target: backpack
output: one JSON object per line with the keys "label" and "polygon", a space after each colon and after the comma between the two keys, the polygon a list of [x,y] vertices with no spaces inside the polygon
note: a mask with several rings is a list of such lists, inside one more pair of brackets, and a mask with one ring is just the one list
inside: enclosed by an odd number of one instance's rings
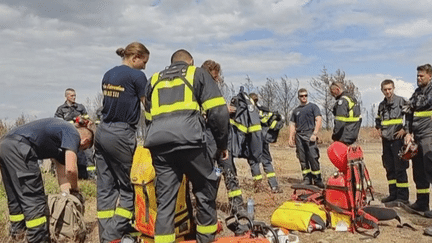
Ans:
{"label": "backpack", "polygon": [[[144,235],[139,238],[144,242],[152,242],[154,237],[154,230],[157,212],[155,185],[155,171],[152,162],[150,151],[142,146],[138,146],[134,154],[131,172],[131,180],[135,190],[135,228]],[[189,194],[188,179],[184,176],[178,193],[175,212],[175,231],[177,240],[186,239],[194,235],[194,230],[192,216],[192,206]]]}
{"label": "backpack", "polygon": [[80,243],[85,241],[87,231],[86,226],[84,219],[84,214],[85,208],[78,198],[68,193],[62,193],[58,194],[48,195],[48,204],[50,213],[49,226],[50,236],[53,242],[59,242],[81,242]]}
{"label": "backpack", "polygon": [[[351,225],[348,224],[350,232],[359,231],[359,228],[374,229],[373,237],[377,237],[380,233],[378,225],[378,219],[369,213],[365,209],[369,204],[368,194],[374,201],[373,193],[373,189],[369,174],[363,159],[363,152],[360,146],[348,146],[346,156],[347,166],[346,170],[342,171],[340,170],[328,179],[324,193],[326,207],[340,215],[348,215],[351,219]],[[340,220],[345,220],[342,216]]]}

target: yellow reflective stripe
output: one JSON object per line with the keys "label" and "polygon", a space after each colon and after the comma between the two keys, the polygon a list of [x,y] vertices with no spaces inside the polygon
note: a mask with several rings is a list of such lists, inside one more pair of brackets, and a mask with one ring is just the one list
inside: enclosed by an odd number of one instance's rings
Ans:
{"label": "yellow reflective stripe", "polygon": [[270,172],[266,174],[267,179],[268,178],[275,177],[275,172]]}
{"label": "yellow reflective stripe", "polygon": [[392,179],[394,180],[388,180],[388,184],[393,185],[391,184],[396,184],[397,183],[396,179]]}
{"label": "yellow reflective stripe", "polygon": [[228,193],[228,197],[234,197],[242,195],[242,193],[241,189],[236,189],[238,190],[231,191]]}
{"label": "yellow reflective stripe", "polygon": [[[151,83],[153,89],[152,93],[151,100],[152,107],[150,112],[152,117],[162,114],[166,113],[170,113],[175,111],[188,110],[194,110],[199,111],[200,107],[197,101],[193,101],[193,90],[191,90],[187,84],[186,86],[184,80],[180,78],[176,78],[172,80],[163,80],[155,85],[159,78],[159,74],[157,73],[152,76]],[[183,100],[176,102],[172,104],[160,105],[160,99],[158,90],[163,89],[170,88],[185,85],[184,94]],[[193,80],[196,68],[193,66],[189,66],[186,72],[185,80],[193,87]]]}
{"label": "yellow reflective stripe", "polygon": [[171,234],[165,235],[155,235],[154,238],[154,242],[157,243],[170,243],[175,241],[175,233]]}
{"label": "yellow reflective stripe", "polygon": [[311,169],[306,169],[302,171],[302,174],[306,174],[311,173]]}
{"label": "yellow reflective stripe", "polygon": [[261,174],[259,175],[253,176],[253,180],[261,180],[263,178]]}
{"label": "yellow reflective stripe", "polygon": [[270,119],[273,114],[274,113],[270,112],[266,115],[264,115],[264,114],[261,110],[260,112],[260,116],[262,116],[261,122],[264,123],[265,123]]}
{"label": "yellow reflective stripe", "polygon": [[152,116],[151,113],[144,111],[145,120],[146,119],[150,121],[152,120]]}
{"label": "yellow reflective stripe", "polygon": [[203,234],[211,234],[216,232],[217,230],[217,224],[213,224],[215,225],[204,226],[200,225],[197,225],[197,232]]}
{"label": "yellow reflective stripe", "polygon": [[321,174],[321,171],[319,170],[317,171],[312,171],[310,172],[314,175],[318,175]]}
{"label": "yellow reflective stripe", "polygon": [[336,116],[335,119],[339,121],[346,122],[356,122],[360,120],[361,116],[359,117],[350,117]]}
{"label": "yellow reflective stripe", "polygon": [[140,232],[131,232],[127,234],[131,235],[129,236],[136,237],[141,236],[142,233]]}
{"label": "yellow reflective stripe", "polygon": [[123,208],[116,208],[115,213],[115,214],[128,219],[132,219],[133,215],[133,212],[130,211]]}
{"label": "yellow reflective stripe", "polygon": [[18,222],[24,220],[25,216],[24,218],[24,214],[19,214],[17,215],[9,215],[10,221],[13,222]]}
{"label": "yellow reflective stripe", "polygon": [[432,116],[432,111],[418,111],[414,112],[414,117],[428,117]]}
{"label": "yellow reflective stripe", "polygon": [[277,122],[275,119],[270,126],[270,129],[272,129],[276,127],[277,123]]}
{"label": "yellow reflective stripe", "polygon": [[29,228],[34,228],[39,226],[47,222],[47,220],[46,216],[43,216],[32,220],[26,221],[26,227]]}
{"label": "yellow reflective stripe", "polygon": [[241,131],[244,133],[247,133],[247,129],[248,131],[247,127],[241,124],[236,122],[232,119],[230,119],[230,123],[236,127]]}
{"label": "yellow reflective stripe", "polygon": [[206,111],[215,107],[223,105],[226,105],[225,99],[222,97],[216,97],[211,99],[210,99],[206,101],[202,104],[203,109]]}
{"label": "yellow reflective stripe", "polygon": [[348,117],[342,116],[336,116],[335,119],[339,121],[346,122],[356,122],[360,120],[361,116],[357,117],[354,117],[354,110],[352,109],[355,105],[355,104],[352,100],[352,99],[346,96],[343,96],[341,97],[348,101],[349,114]]}
{"label": "yellow reflective stripe", "polygon": [[96,166],[88,166],[87,169],[87,171],[95,171],[96,170]]}
{"label": "yellow reflective stripe", "polygon": [[417,193],[420,194],[429,194],[429,188],[425,189],[417,189]]}
{"label": "yellow reflective stripe", "polygon": [[386,125],[392,125],[403,124],[403,119],[401,118],[399,119],[395,119],[385,120],[381,121],[381,125],[385,126]]}
{"label": "yellow reflective stripe", "polygon": [[399,188],[408,188],[409,187],[409,183],[396,183],[396,186]]}
{"label": "yellow reflective stripe", "polygon": [[104,211],[98,211],[97,213],[97,217],[100,219],[112,218],[114,216],[115,212],[114,210],[106,210]]}
{"label": "yellow reflective stripe", "polygon": [[260,131],[262,130],[261,124],[256,124],[258,125],[254,125],[247,128],[249,129],[247,129],[248,133],[250,133]]}
{"label": "yellow reflective stripe", "polygon": [[83,115],[81,117],[85,119],[89,119],[90,118],[88,114]]}

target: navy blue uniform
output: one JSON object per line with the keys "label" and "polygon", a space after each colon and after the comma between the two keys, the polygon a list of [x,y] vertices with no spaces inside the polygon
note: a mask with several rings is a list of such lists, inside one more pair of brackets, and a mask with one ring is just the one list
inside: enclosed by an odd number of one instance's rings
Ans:
{"label": "navy blue uniform", "polygon": [[95,144],[96,154],[98,197],[97,204],[100,242],[109,242],[113,240],[121,238],[124,234],[128,233],[134,229],[130,224],[134,211],[134,190],[130,180],[130,173],[134,154],[136,147],[136,126],[140,118],[141,111],[140,106],[140,98],[144,96],[144,92],[147,81],[145,74],[141,71],[124,65],[114,67],[105,74],[102,81],[102,89],[104,97],[102,113],[103,120],[98,127],[95,137]]}
{"label": "navy blue uniform", "polygon": [[320,165],[319,160],[320,156],[316,141],[310,141],[310,137],[311,137],[314,131],[315,127],[315,121],[316,117],[321,116],[318,106],[312,103],[307,103],[309,104],[299,106],[293,110],[292,115],[290,121],[295,123],[296,133],[295,135],[296,151],[297,156],[300,162],[303,178],[305,180],[309,180],[321,181],[321,176]]}
{"label": "navy blue uniform", "polygon": [[54,158],[64,165],[66,149],[77,153],[80,143],[80,136],[77,130],[72,124],[57,118],[47,118],[28,123],[13,130],[7,134],[0,142],[0,166],[2,174],[2,179],[7,193],[9,212],[11,224],[11,235],[15,236],[21,232],[27,230],[27,238],[29,242],[49,242],[49,235],[47,217],[49,214],[41,173],[37,161],[39,159]]}

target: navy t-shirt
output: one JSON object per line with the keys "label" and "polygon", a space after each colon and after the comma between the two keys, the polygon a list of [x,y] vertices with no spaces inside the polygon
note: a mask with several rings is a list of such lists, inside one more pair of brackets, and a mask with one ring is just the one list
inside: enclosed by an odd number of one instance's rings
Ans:
{"label": "navy t-shirt", "polygon": [[32,145],[32,147],[35,151],[39,159],[54,158],[64,165],[65,159],[65,150],[71,150],[77,152],[80,145],[80,136],[77,130],[72,123],[70,123],[58,118],[45,118],[25,124],[9,132],[9,134],[14,134],[24,136]]}
{"label": "navy t-shirt", "polygon": [[319,108],[316,104],[311,103],[307,103],[309,104],[299,106],[293,110],[292,115],[290,121],[295,123],[296,125],[296,133],[300,135],[304,135],[311,136],[315,128],[315,119],[317,116],[321,116],[321,114]]}
{"label": "navy t-shirt", "polygon": [[110,122],[125,122],[134,126],[139,122],[141,111],[140,98],[144,96],[147,79],[145,75],[142,71],[131,68],[125,65],[121,65],[113,68],[106,72],[102,81],[102,90],[104,95],[102,112],[103,122],[109,123]]}

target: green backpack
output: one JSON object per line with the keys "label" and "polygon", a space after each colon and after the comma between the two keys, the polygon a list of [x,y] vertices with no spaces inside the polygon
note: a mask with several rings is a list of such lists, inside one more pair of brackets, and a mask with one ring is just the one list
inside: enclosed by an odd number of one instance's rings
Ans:
{"label": "green backpack", "polygon": [[85,208],[78,198],[68,193],[62,193],[58,194],[48,195],[48,202],[50,213],[49,227],[50,235],[51,239],[55,242],[84,242],[86,237],[86,227],[84,219],[84,212]]}

